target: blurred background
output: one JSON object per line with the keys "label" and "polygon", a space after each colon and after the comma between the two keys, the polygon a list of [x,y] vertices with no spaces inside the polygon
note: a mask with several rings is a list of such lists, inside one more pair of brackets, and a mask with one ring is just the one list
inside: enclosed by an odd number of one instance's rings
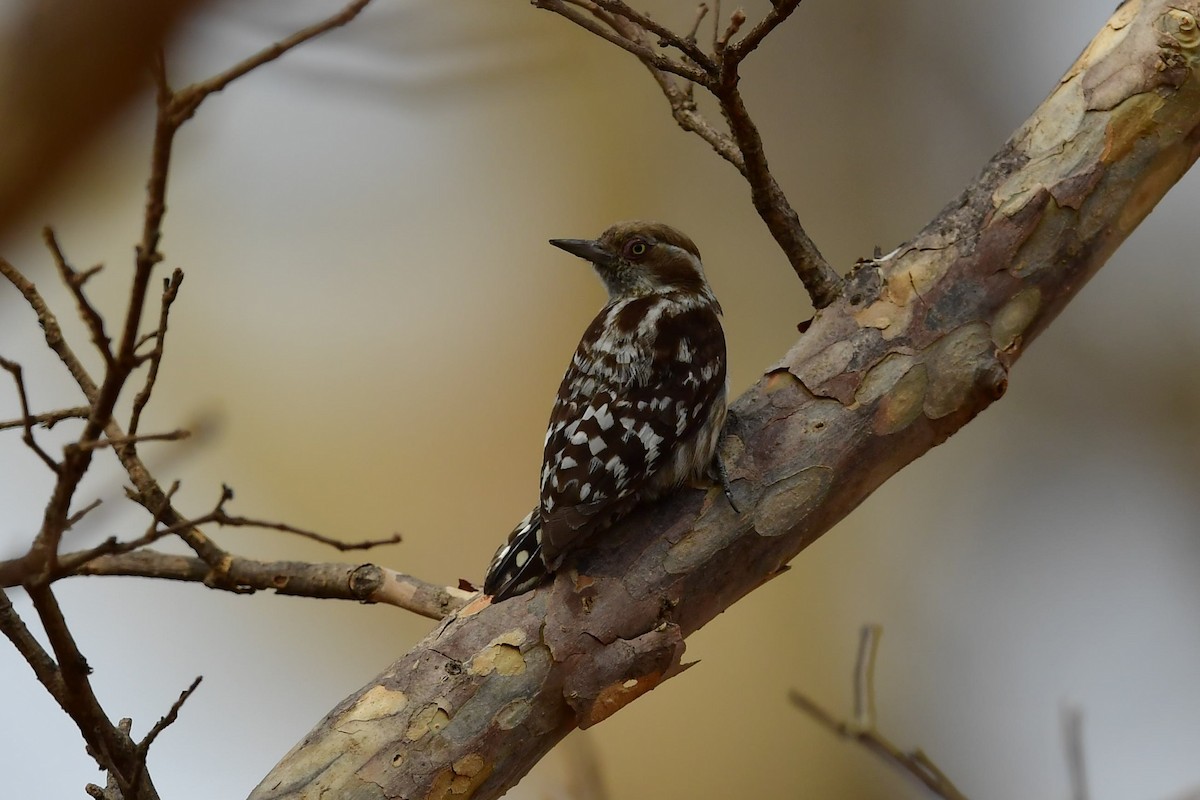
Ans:
{"label": "blurred background", "polygon": [[[177,138],[163,251],[188,276],[173,311],[166,358],[144,431],[195,427],[191,442],[142,447],[162,481],[182,480],[178,506],[197,515],[213,507],[223,481],[237,491],[230,509],[356,540],[401,532],[404,543],[363,556],[343,555],[272,532],[216,531],[220,544],[245,556],[337,561],[364,558],[438,582],[478,581],[496,545],[535,500],[543,428],[563,367],[604,293],[586,266],[546,245],[548,237],[591,237],[618,218],[661,218],[693,235],[725,310],[735,395],[783,353],[811,308],[733,169],[675,126],[655,85],[633,58],[524,2],[379,0],[357,21],[240,80],[207,102]],[[880,728],[902,747],[920,746],[973,798],[1065,798],[1069,790],[1059,714],[1065,705],[1082,708],[1089,784],[1095,799],[1179,798],[1200,786],[1200,369],[1196,211],[1200,174],[1178,185],[1017,366],[1004,400],[891,481],[775,579],[688,640],[688,657],[702,663],[586,734],[575,733],[509,796],[514,798],[691,797],[923,798],[923,791],[860,747],[836,740],[787,702],[796,687],[841,717],[850,715],[850,676],[860,623],[884,625],[876,679]],[[810,0],[745,64],[743,86],[775,171],[815,241],[837,266],[905,241],[955,196],[1051,88],[1112,11],[1112,0],[967,4],[944,0]],[[326,711],[408,649],[432,623],[394,608],[209,591],[201,586],[109,578],[65,580],[57,590],[106,709],[144,734],[198,673],[205,682],[151,752],[151,771],[164,799],[241,798]],[[148,83],[140,73],[119,113],[62,124],[74,136],[22,191],[0,235],[0,252],[39,283],[80,353],[89,347],[39,235],[51,223],[74,266],[107,265],[88,287],[114,329],[123,310],[141,218],[153,117]],[[0,647],[0,796],[80,797],[84,782],[102,782],[76,731],[10,646]],[[163,21],[173,84],[204,78],[339,7],[333,0],[204,3]],[[22,362],[36,411],[81,402],[24,304],[8,284],[0,285],[0,354]],[[10,430],[0,441],[0,559],[22,554],[39,523],[51,476]],[[9,100],[3,156],[19,162],[37,114],[73,101],[71,91],[34,91],[42,77],[8,47],[0,71]],[[70,537],[69,549],[145,529],[107,455],[78,497],[105,501]],[[0,15],[0,39],[19,43],[75,24],[15,2]],[[653,7],[661,20],[686,28],[694,3],[664,0]],[[8,384],[0,388],[0,419],[19,416]],[[26,596],[11,591],[16,608],[35,625]],[[68,72],[60,85],[80,89],[90,76]],[[42,439],[52,445],[75,430],[67,423]]]}

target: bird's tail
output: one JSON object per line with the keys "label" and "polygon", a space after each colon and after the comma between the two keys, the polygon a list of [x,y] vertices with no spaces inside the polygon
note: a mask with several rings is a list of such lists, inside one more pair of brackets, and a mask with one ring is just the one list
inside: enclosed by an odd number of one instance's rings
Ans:
{"label": "bird's tail", "polygon": [[499,601],[528,591],[538,584],[548,573],[542,557],[542,525],[539,509],[534,509],[517,525],[493,557],[484,581],[484,592],[492,596],[494,601]]}

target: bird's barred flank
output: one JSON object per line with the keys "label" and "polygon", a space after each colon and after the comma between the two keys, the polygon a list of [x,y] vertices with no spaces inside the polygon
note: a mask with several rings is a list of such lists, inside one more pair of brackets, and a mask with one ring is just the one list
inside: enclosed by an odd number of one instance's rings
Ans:
{"label": "bird's barred flank", "polygon": [[726,347],[720,320],[721,309],[707,282],[696,246],[681,232],[660,223],[628,222],[612,226],[596,240],[554,240],[550,243],[590,262],[608,290],[609,301],[586,329],[560,385],[545,436],[539,505],[519,523],[493,558],[483,590],[497,601],[529,590],[558,568],[566,556],[635,508],[711,471],[720,475],[718,448],[726,414]]}

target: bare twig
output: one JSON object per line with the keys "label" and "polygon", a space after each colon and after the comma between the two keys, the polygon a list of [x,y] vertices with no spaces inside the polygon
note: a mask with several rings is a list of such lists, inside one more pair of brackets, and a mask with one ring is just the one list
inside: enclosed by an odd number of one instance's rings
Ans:
{"label": "bare twig", "polygon": [[694,44],[697,40],[700,26],[707,15],[709,11],[708,5],[702,2],[698,4],[693,24],[686,37],[686,40]]}
{"label": "bare twig", "polygon": [[[130,437],[137,433],[142,412],[151,396],[157,377],[164,350],[165,338],[167,333],[170,308],[177,296],[184,277],[182,270],[175,269],[169,279],[164,279],[158,328],[148,336],[154,338],[155,344],[151,353],[143,357],[149,360],[149,366],[144,386],[134,399],[128,430]],[[135,350],[145,340],[144,336],[135,346]]]}
{"label": "bare twig", "polygon": [[[650,72],[669,103],[673,117],[683,130],[696,134],[706,142],[719,155],[744,174],[745,166],[741,152],[731,136],[716,129],[698,110],[693,98],[695,82],[689,81],[686,89],[680,89],[673,75],[643,60],[643,64]],[[646,46],[645,33],[628,20],[614,19],[611,23],[616,31],[628,41],[637,41]]]}
{"label": "bare twig", "polygon": [[185,429],[175,429],[177,430],[154,434],[126,435],[114,438],[107,438],[83,443],[80,447],[96,450],[111,447],[127,447],[134,444],[149,441],[178,441],[190,437],[190,432]]}
{"label": "bare twig", "polygon": [[680,76],[685,79],[702,83],[706,82],[706,73],[698,67],[680,62],[662,55],[642,42],[630,40],[596,19],[577,10],[571,5],[585,5],[578,2],[569,3],[564,0],[533,0],[535,6],[554,12],[594,34],[627,51],[657,68]]}
{"label": "bare twig", "polygon": [[692,35],[681,36],[656,21],[648,15],[633,9],[621,0],[591,0],[600,8],[612,14],[625,18],[640,28],[657,36],[660,46],[670,46],[678,50],[705,73],[714,74],[718,67],[711,57],[698,47],[695,41],[694,32],[698,27],[704,13],[700,10],[694,24]]}
{"label": "bare twig", "polygon": [[342,552],[371,549],[380,546],[400,543],[402,539],[399,533],[380,538],[346,542],[288,524],[240,516],[232,516],[220,511],[212,515],[212,521],[221,526],[232,527],[251,527],[288,533],[320,543]]}
{"label": "bare twig", "polygon": [[[708,8],[701,6],[689,35],[676,35],[646,15],[633,10],[620,0],[533,0],[537,7],[552,11],[638,57],[650,71],[670,105],[672,115],[682,129],[698,135],[743,175],[750,185],[753,203],[818,309],[832,304],[841,294],[843,281],[806,233],[785,194],[769,170],[761,137],[738,89],[740,64],[798,5],[801,0],[777,0],[770,11],[743,39],[730,44],[747,19],[740,9],[731,14],[726,30],[718,36],[714,27],[713,55],[705,54],[695,43],[695,32]],[[717,99],[730,131],[723,134],[698,112],[693,97],[695,83],[705,87]],[[681,64],[658,53],[648,40],[652,36],[680,50],[693,64]],[[686,88],[679,88],[672,75],[691,81]]]}
{"label": "bare twig", "polygon": [[724,32],[714,41],[714,49],[719,55],[727,48],[730,41],[740,30],[747,18],[744,12],[740,9],[736,9],[730,16],[729,22]]}
{"label": "bare twig", "polygon": [[[6,261],[0,259],[0,273],[16,287],[36,314],[48,344],[76,381],[88,403],[86,410],[66,410],[38,416],[30,414],[19,367],[7,360],[21,396],[22,426],[28,443],[56,473],[56,482],[43,514],[42,524],[28,552],[20,558],[0,564],[0,573],[15,578],[25,587],[42,623],[57,663],[31,637],[5,597],[0,594],[0,627],[35,669],[35,674],[75,722],[97,763],[109,773],[109,788],[89,787],[92,796],[119,797],[123,800],[156,800],[157,794],[145,770],[145,754],[152,741],[175,717],[194,684],[138,747],[133,744],[127,720],[114,727],[99,704],[88,678],[90,670],[72,635],[51,587],[53,581],[104,556],[119,558],[170,533],[177,533],[196,553],[206,569],[205,583],[221,585],[232,559],[171,505],[171,492],[163,492],[137,455],[137,442],[181,438],[185,432],[143,435],[138,430],[142,412],[153,391],[162,357],[169,311],[183,276],[178,270],[165,282],[157,330],[147,336],[140,331],[152,271],[163,258],[160,249],[168,177],[175,134],[205,98],[227,86],[232,81],[317,35],[351,21],[371,0],[353,0],[342,11],[267,48],[215,77],[174,93],[168,85],[163,57],[159,56],[155,71],[158,106],[141,238],[137,248],[127,307],[114,343],[107,334],[103,318],[84,293],[84,284],[99,268],[78,272],[70,265],[50,228],[43,233],[62,279],[76,299],[79,314],[104,358],[103,379],[95,381],[63,337],[58,322],[33,283]],[[97,450],[111,446],[135,486],[134,498],[150,511],[154,521],[145,535],[128,543],[111,538],[93,549],[58,558],[63,533],[97,504],[71,514],[72,500]],[[83,416],[86,424],[76,440],[65,447],[62,462],[57,464],[32,440],[33,423],[51,424],[69,416]],[[147,380],[135,399],[128,434],[113,419],[113,410],[134,369],[149,361]],[[221,506],[229,493],[225,490],[209,521],[235,526],[260,525],[260,521],[227,515]],[[333,540],[279,523],[261,523],[261,527],[271,527],[333,544]],[[152,338],[155,342],[152,352],[140,355],[138,349]]]}
{"label": "bare twig", "polygon": [[0,367],[9,372],[12,376],[15,383],[22,414],[21,424],[23,428],[23,441],[48,467],[54,474],[59,472],[60,466],[39,444],[33,434],[32,428],[36,419],[31,415],[21,365],[0,356]]}
{"label": "bare twig", "polygon": [[89,513],[98,507],[102,504],[102,500],[97,498],[82,508],[71,515],[66,522],[66,529],[68,530],[75,526],[80,521]]}
{"label": "bare twig", "polygon": [[134,776],[135,786],[144,772],[149,748],[162,732],[177,720],[179,712],[184,704],[196,690],[202,681],[202,676],[197,676],[172,705],[165,716],[159,719],[137,746],[137,771]]}
{"label": "bare twig", "polygon": [[0,629],[34,671],[36,677],[60,706],[66,709],[66,689],[57,665],[49,654],[45,651],[25,625],[11,603],[6,593],[0,588]]}
{"label": "bare twig", "polygon": [[[364,10],[371,0],[354,0],[337,13],[270,45],[219,74],[175,92],[170,94],[167,115],[176,128],[192,116],[207,97],[224,89],[235,80],[264,65],[273,61],[302,44],[325,33],[348,24]],[[165,71],[159,69],[160,97],[166,86]]]}
{"label": "bare twig", "polygon": [[[765,16],[746,36],[728,47],[725,56],[727,62],[731,61],[735,64],[740,62],[758,47],[766,36],[770,33],[781,23],[786,20],[802,0],[776,0],[772,4],[772,8]],[[746,21],[743,14],[742,20],[738,22],[737,29]],[[735,35],[737,31],[736,27],[730,36]],[[726,38],[726,43],[731,39]],[[731,29],[733,24],[731,20]]]}
{"label": "bare twig", "polygon": [[136,787],[132,780],[135,749],[129,737],[113,726],[96,697],[89,679],[91,669],[78,647],[50,586],[46,583],[37,582],[26,587],[56,657],[64,688],[64,709],[76,724],[97,764],[111,773],[126,798],[157,797],[152,787]]}
{"label": "bare twig", "polygon": [[1079,707],[1072,705],[1065,705],[1060,712],[1063,740],[1067,765],[1071,800],[1088,800],[1089,795],[1083,738],[1083,713]]}
{"label": "bare twig", "polygon": [[88,328],[93,342],[107,364],[111,366],[113,362],[113,353],[111,347],[111,341],[106,332],[103,319],[95,307],[85,295],[84,286],[87,280],[103,268],[99,264],[81,273],[76,271],[71,267],[64,254],[51,227],[47,226],[43,230],[43,238],[52,255],[63,282],[71,291],[75,297],[80,317]]}
{"label": "bare twig", "polygon": [[793,704],[820,724],[840,737],[854,740],[889,763],[914,777],[938,796],[950,800],[967,800],[950,780],[920,748],[906,753],[880,733],[875,726],[874,709],[874,665],[881,629],[878,625],[864,625],[861,632],[853,679],[855,704],[855,720],[851,722],[839,720],[799,690],[791,690],[789,697]]}
{"label": "bare twig", "polygon": [[864,624],[860,630],[860,642],[854,667],[853,692],[854,721],[860,726],[874,728],[876,719],[876,710],[874,688],[874,671],[879,642],[882,632],[882,626],[875,624]]}
{"label": "bare twig", "polygon": [[86,418],[89,413],[88,407],[78,406],[28,416],[20,419],[0,421],[0,430],[23,427],[28,423],[50,429],[63,420]]}
{"label": "bare twig", "polygon": [[[93,558],[73,570],[71,574],[81,576],[127,576],[202,583],[211,588],[243,594],[261,590],[270,590],[282,595],[388,604],[438,621],[463,606],[475,593],[423,581],[418,578],[371,564],[315,563],[284,561],[269,562],[230,556],[221,584],[212,583],[212,568],[200,558],[168,554],[148,549],[142,549],[130,553]],[[63,564],[71,561],[71,554],[65,554]]]}
{"label": "bare twig", "polygon": [[94,402],[99,389],[65,339],[56,318],[32,282],[4,258],[0,257],[0,272],[20,293],[36,314],[47,344],[67,368],[89,402]]}
{"label": "bare twig", "polygon": [[744,160],[743,174],[750,185],[753,204],[808,292],[816,309],[825,308],[840,296],[843,284],[841,278],[819,251],[800,223],[797,215],[769,168],[760,134],[744,104],[738,85],[739,78],[735,68],[723,70],[721,80],[713,89],[728,122],[731,134]]}

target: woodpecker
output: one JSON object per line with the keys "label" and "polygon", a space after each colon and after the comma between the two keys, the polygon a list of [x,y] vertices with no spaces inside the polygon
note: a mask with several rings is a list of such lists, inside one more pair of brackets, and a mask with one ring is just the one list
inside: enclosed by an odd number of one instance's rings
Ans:
{"label": "woodpecker", "polygon": [[595,239],[552,239],[549,243],[590,262],[608,291],[608,301],[584,332],[558,390],[545,436],[539,503],[514,529],[494,556],[484,582],[484,591],[498,601],[527,591],[561,567],[564,557],[639,505],[665,495],[687,481],[718,475],[732,503],[718,449],[726,416],[726,346],[720,319],[722,310],[705,277],[698,248],[686,235],[662,223],[634,221],[615,224]]}

